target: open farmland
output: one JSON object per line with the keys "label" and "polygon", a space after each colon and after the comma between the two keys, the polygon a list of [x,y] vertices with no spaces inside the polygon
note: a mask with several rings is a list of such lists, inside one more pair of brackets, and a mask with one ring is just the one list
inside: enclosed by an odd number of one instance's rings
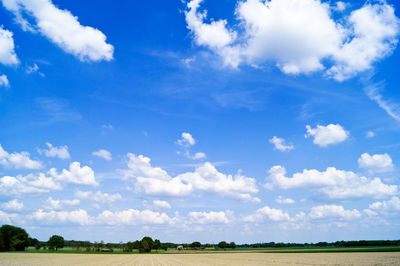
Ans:
{"label": "open farmland", "polygon": [[277,253],[231,253],[209,254],[119,254],[112,255],[106,254],[46,254],[24,253],[0,253],[0,265],[106,265],[400,265],[400,252],[359,253],[354,252],[352,253],[313,253],[309,254],[301,253],[293,253],[289,254]]}

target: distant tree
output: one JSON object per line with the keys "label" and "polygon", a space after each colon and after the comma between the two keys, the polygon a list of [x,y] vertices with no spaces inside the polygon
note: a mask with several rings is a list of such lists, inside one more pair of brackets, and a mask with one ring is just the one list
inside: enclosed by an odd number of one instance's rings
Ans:
{"label": "distant tree", "polygon": [[231,242],[229,245],[230,248],[235,249],[236,247],[236,246],[235,242]]}
{"label": "distant tree", "polygon": [[154,244],[154,243],[151,237],[144,237],[141,241],[141,245],[139,249],[139,252],[143,253],[144,252],[148,253],[149,251],[150,253],[153,248]]}
{"label": "distant tree", "polygon": [[2,251],[21,251],[25,250],[26,247],[29,246],[29,237],[25,230],[21,228],[9,225],[3,225],[0,229],[1,238],[0,249]]}
{"label": "distant tree", "polygon": [[190,246],[193,248],[200,248],[201,247],[201,243],[197,241],[195,242],[193,242]]}
{"label": "distant tree", "polygon": [[50,249],[55,249],[57,251],[59,249],[64,247],[64,238],[62,236],[56,235],[52,235],[48,241],[49,250]]}
{"label": "distant tree", "polygon": [[161,245],[161,249],[165,250],[166,252],[168,249],[168,244],[166,243],[162,243]]}
{"label": "distant tree", "polygon": [[91,243],[89,241],[85,241],[83,244],[83,245],[85,248],[87,252],[91,251]]}
{"label": "distant tree", "polygon": [[160,240],[156,239],[154,240],[153,249],[157,250],[160,249],[161,249],[161,244]]}
{"label": "distant tree", "polygon": [[106,246],[106,247],[109,251],[113,252],[113,245],[111,243],[107,243]]}
{"label": "distant tree", "polygon": [[218,247],[222,249],[223,249],[227,248],[228,244],[226,243],[228,242],[222,241],[218,243]]}

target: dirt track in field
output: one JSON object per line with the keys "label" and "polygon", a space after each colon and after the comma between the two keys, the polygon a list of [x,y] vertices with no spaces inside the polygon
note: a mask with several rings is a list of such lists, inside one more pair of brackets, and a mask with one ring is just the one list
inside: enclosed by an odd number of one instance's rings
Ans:
{"label": "dirt track in field", "polygon": [[52,265],[400,265],[400,252],[373,252],[369,253],[314,253],[310,254],[298,253],[287,254],[287,253],[274,254],[270,253],[232,253],[210,254],[125,254],[120,255],[114,254],[48,254],[22,253],[0,253],[0,265],[39,265],[43,266]]}

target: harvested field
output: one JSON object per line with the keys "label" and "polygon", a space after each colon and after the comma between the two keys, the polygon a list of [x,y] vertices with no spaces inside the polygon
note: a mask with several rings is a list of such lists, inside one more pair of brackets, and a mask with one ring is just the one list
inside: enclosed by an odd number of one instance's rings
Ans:
{"label": "harvested field", "polygon": [[288,254],[262,253],[231,253],[209,254],[132,254],[127,255],[99,254],[45,254],[23,253],[0,253],[0,265],[39,265],[43,266],[50,265],[400,265],[400,252],[358,253],[354,252],[352,253],[313,253],[309,254],[299,253]]}

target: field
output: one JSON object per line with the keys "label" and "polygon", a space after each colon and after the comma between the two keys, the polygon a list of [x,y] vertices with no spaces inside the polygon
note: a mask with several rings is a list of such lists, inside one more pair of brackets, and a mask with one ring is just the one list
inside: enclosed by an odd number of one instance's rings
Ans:
{"label": "field", "polygon": [[0,253],[0,265],[39,265],[43,266],[50,265],[400,265],[400,252],[376,252],[360,253],[362,252],[339,253],[240,253],[215,253],[193,254],[91,254],[41,253]]}

